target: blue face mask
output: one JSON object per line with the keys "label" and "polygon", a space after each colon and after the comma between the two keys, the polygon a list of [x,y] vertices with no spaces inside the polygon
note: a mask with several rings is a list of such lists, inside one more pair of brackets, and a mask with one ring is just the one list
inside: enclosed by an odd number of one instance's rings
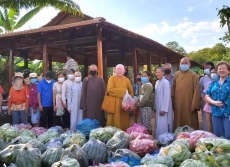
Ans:
{"label": "blue face mask", "polygon": [[218,77],[217,73],[211,73],[211,79],[215,81],[219,80],[219,75]]}
{"label": "blue face mask", "polygon": [[148,82],[148,78],[146,77],[141,77],[142,84],[143,83],[147,83]]}
{"label": "blue face mask", "polygon": [[188,71],[189,69],[189,65],[187,64],[181,64],[180,67],[181,71]]}
{"label": "blue face mask", "polygon": [[30,80],[31,83],[36,83],[38,81],[37,78],[33,78],[31,79]]}
{"label": "blue face mask", "polygon": [[210,75],[210,69],[204,69],[204,73],[207,75]]}

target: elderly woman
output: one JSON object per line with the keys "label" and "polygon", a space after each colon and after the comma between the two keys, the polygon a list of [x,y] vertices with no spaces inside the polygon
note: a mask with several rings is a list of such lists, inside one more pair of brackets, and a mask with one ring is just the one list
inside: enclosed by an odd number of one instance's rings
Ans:
{"label": "elderly woman", "polygon": [[129,112],[123,110],[122,107],[122,100],[124,95],[125,95],[127,89],[131,96],[133,96],[133,89],[130,80],[126,77],[124,76],[125,70],[124,66],[120,64],[118,64],[115,69],[115,71],[116,75],[110,77],[108,82],[107,89],[107,95],[112,97],[111,100],[114,100],[114,112],[112,113],[108,113],[107,116],[107,126],[114,126],[121,129],[125,131],[129,126]]}
{"label": "elderly woman", "polygon": [[230,64],[224,61],[221,61],[216,64],[217,73],[219,76],[219,80],[213,81],[210,85],[206,93],[206,94],[205,98],[208,103],[212,105],[212,119],[214,134],[215,134],[220,137],[223,137],[227,139],[230,139],[230,119],[229,121],[230,115],[230,77],[228,77],[228,76],[230,72]]}
{"label": "elderly woman", "polygon": [[172,132],[173,128],[173,113],[171,97],[171,89],[169,81],[164,77],[164,70],[162,67],[158,67],[155,74],[158,80],[157,81],[155,85],[155,108],[154,106],[156,113],[156,122],[155,120],[156,128],[155,137],[157,137],[162,134],[168,132]]}
{"label": "elderly woman", "polygon": [[22,123],[26,124],[27,122],[27,113],[29,109],[29,90],[28,86],[24,84],[23,75],[23,73],[19,72],[14,74],[16,75],[15,76],[13,82],[13,86],[10,88],[8,102],[8,114],[11,115],[12,113],[13,120],[13,124],[18,124]]}

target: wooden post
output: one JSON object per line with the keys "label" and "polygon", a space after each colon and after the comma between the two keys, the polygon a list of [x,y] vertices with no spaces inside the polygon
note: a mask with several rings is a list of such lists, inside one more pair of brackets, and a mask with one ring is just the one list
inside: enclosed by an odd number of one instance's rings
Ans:
{"label": "wooden post", "polygon": [[14,72],[13,69],[14,61],[14,57],[13,53],[14,55],[13,50],[13,46],[10,50],[9,63],[9,84],[10,88],[12,84],[13,72]]}
{"label": "wooden post", "polygon": [[49,67],[49,71],[52,71],[52,56],[50,54],[48,57]]}
{"label": "wooden post", "polygon": [[103,78],[103,62],[102,47],[102,28],[100,28],[98,29],[97,40],[97,51],[98,65],[98,76],[99,76]]}
{"label": "wooden post", "polygon": [[24,59],[24,69],[28,69],[28,53],[26,52],[22,53],[25,55],[23,55]]}
{"label": "wooden post", "polygon": [[137,63],[138,57],[138,51],[135,47],[134,49],[134,54],[133,63],[133,67],[134,79],[136,77],[138,69],[138,61]]}
{"label": "wooden post", "polygon": [[125,67],[125,51],[123,45],[122,45],[120,50],[121,54],[121,65],[122,63]]}
{"label": "wooden post", "polygon": [[43,74],[44,76],[47,71],[48,62],[47,61],[48,58],[47,53],[47,42],[45,38],[43,48]]}
{"label": "wooden post", "polygon": [[105,83],[107,83],[108,79],[108,74],[107,59],[107,43],[105,42],[103,42],[103,47],[102,51],[103,55],[103,74]]}
{"label": "wooden post", "polygon": [[147,64],[148,62],[147,67],[147,69],[150,73],[152,71],[151,68],[151,63],[152,65],[151,61],[152,62],[151,56],[151,52],[149,52],[147,56]]}
{"label": "wooden post", "polygon": [[159,55],[159,67],[163,66],[162,65],[162,57],[160,53]]}
{"label": "wooden post", "polygon": [[87,77],[89,73],[88,69],[89,71],[89,69],[88,65],[89,67],[88,63],[88,59],[85,55],[84,64],[84,77]]}

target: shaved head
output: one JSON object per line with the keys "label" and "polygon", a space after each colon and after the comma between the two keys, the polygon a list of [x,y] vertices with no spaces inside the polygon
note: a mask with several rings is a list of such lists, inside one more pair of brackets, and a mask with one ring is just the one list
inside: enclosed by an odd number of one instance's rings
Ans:
{"label": "shaved head", "polygon": [[124,75],[125,71],[124,65],[120,64],[118,64],[117,66],[116,64],[115,71],[116,75],[120,77]]}
{"label": "shaved head", "polygon": [[82,76],[81,72],[77,71],[76,73],[75,71],[75,77],[81,77]]}
{"label": "shaved head", "polygon": [[190,66],[190,59],[186,57],[185,57],[181,59],[180,64],[189,64]]}
{"label": "shaved head", "polygon": [[94,64],[93,63],[90,67],[90,71],[91,70],[97,71],[97,66]]}

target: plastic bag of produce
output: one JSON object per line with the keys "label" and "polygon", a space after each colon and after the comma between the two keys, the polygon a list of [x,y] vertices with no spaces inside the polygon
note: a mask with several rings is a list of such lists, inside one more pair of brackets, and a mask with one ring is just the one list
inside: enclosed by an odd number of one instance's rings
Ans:
{"label": "plastic bag of produce", "polygon": [[54,126],[56,127],[52,127],[47,130],[52,130],[60,134],[64,133],[64,131],[62,127],[60,126]]}
{"label": "plastic bag of produce", "polygon": [[65,133],[68,133],[68,135],[61,135],[63,139],[64,137],[63,146],[65,148],[66,148],[73,144],[77,144],[81,146],[86,143],[86,138],[84,134],[80,132],[76,132],[70,131]]}
{"label": "plastic bag of produce", "polygon": [[188,138],[189,139],[190,138],[190,134],[192,133],[189,132],[181,132],[177,134],[176,139],[184,139]]}
{"label": "plastic bag of produce", "polygon": [[32,129],[32,128],[31,124],[27,123],[29,124],[14,124],[13,127],[15,127],[19,129],[19,130],[24,129],[28,129],[28,130]]}
{"label": "plastic bag of produce", "polygon": [[35,139],[36,137],[36,136],[31,130],[25,129],[21,129],[19,132],[20,136],[30,137],[31,138]]}
{"label": "plastic bag of produce", "polygon": [[80,167],[80,166],[79,162],[75,159],[71,158],[65,158],[61,160],[57,162],[55,162],[54,165],[53,163],[51,167]]}
{"label": "plastic bag of produce", "polygon": [[122,109],[125,111],[130,111],[135,108],[135,101],[134,103],[133,99],[129,94],[127,90],[126,91],[126,92],[124,96],[123,95],[122,105]]}
{"label": "plastic bag of produce", "polygon": [[197,143],[200,138],[218,138],[217,136],[212,133],[205,131],[199,130],[195,130],[197,131],[194,131],[190,134],[189,143],[191,149],[195,149],[195,147]]}
{"label": "plastic bag of produce", "polygon": [[40,150],[42,152],[40,153],[44,153],[46,150],[46,149],[45,145],[41,142],[35,139],[33,139],[27,142],[29,144],[34,148],[36,148]]}
{"label": "plastic bag of produce", "polygon": [[87,157],[87,159],[95,161],[97,163],[105,163],[106,159],[107,150],[106,149],[106,145],[102,142],[99,140],[93,138],[91,139],[87,142],[87,143],[82,146],[82,150],[84,151]]}
{"label": "plastic bag of produce", "polygon": [[132,139],[133,140],[137,138],[138,137],[140,139],[149,139],[153,140],[153,136],[148,134],[137,132],[131,132],[130,135]]}
{"label": "plastic bag of produce", "polygon": [[11,140],[11,142],[7,145],[21,144],[25,144],[29,141],[33,139],[34,138],[23,136],[20,136],[16,137],[17,138]]}
{"label": "plastic bag of produce", "polygon": [[181,167],[208,167],[206,164],[201,161],[197,160],[188,159],[184,161],[180,166]]}
{"label": "plastic bag of produce", "polygon": [[154,164],[152,165],[145,165],[133,166],[136,167],[168,167],[168,166],[161,164]]}
{"label": "plastic bag of produce", "polygon": [[141,156],[143,156],[148,153],[151,153],[158,149],[154,141],[150,139],[142,139],[136,138],[136,139],[131,141],[129,145],[129,149],[134,152]]}
{"label": "plastic bag of produce", "polygon": [[159,135],[157,140],[158,140],[159,143],[164,146],[171,144],[175,139],[175,135],[172,133],[164,133],[160,135]]}
{"label": "plastic bag of produce", "polygon": [[66,157],[76,159],[79,163],[81,167],[87,167],[89,166],[87,158],[85,153],[79,145],[74,144],[64,150],[63,153],[63,157]]}
{"label": "plastic bag of produce", "polygon": [[55,138],[51,138],[45,145],[47,149],[52,148],[62,148],[63,144],[63,139],[59,137]]}
{"label": "plastic bag of produce", "polygon": [[127,156],[137,159],[137,160],[141,160],[141,157],[139,155],[132,151],[128,149],[122,148],[124,149],[117,149],[115,153],[113,155],[114,158],[121,158]]}
{"label": "plastic bag of produce", "polygon": [[135,123],[133,126],[129,127],[126,131],[126,133],[131,134],[133,132],[143,133],[148,134],[148,130],[147,129],[144,125],[138,124]]}
{"label": "plastic bag of produce", "polygon": [[111,126],[103,128],[99,128],[92,130],[91,130],[89,138],[94,138],[99,140],[103,142],[106,142],[113,137],[113,136],[116,132],[117,131],[119,130],[120,132],[120,129],[113,127],[109,127]]}
{"label": "plastic bag of produce", "polygon": [[123,131],[117,131],[111,139],[110,138],[106,144],[106,147],[108,150],[115,151],[118,149],[125,148],[127,148],[131,140],[131,138],[128,134]]}
{"label": "plastic bag of produce", "polygon": [[12,126],[9,125],[11,124],[5,124],[1,126],[0,129],[0,136],[4,141],[7,145],[10,141],[18,136],[19,136],[19,132],[18,128],[16,128]]}
{"label": "plastic bag of produce", "polygon": [[131,167],[131,166],[124,162],[112,162],[108,164],[99,164],[99,167]]}
{"label": "plastic bag of produce", "polygon": [[187,138],[183,138],[185,139],[177,139],[172,143],[180,142],[178,143],[183,143],[184,144],[191,150],[189,146],[189,139]]}
{"label": "plastic bag of produce", "polygon": [[53,163],[60,161],[61,157],[62,157],[63,149],[61,148],[50,148],[48,149],[43,153],[41,157],[42,157],[42,166],[46,167],[50,167]]}
{"label": "plastic bag of produce", "polygon": [[186,125],[187,126],[179,127],[174,131],[174,132],[175,135],[178,136],[176,135],[182,132],[193,132],[194,130],[194,129]]}
{"label": "plastic bag of produce", "polygon": [[54,130],[49,130],[45,132],[40,135],[39,135],[37,139],[45,144],[46,143],[52,138],[58,137],[60,135],[58,133],[53,131]]}
{"label": "plastic bag of produce", "polygon": [[99,123],[95,118],[94,120],[88,119],[84,119],[84,120],[80,122],[76,125],[76,129],[80,131],[87,137],[89,137],[90,131],[99,127]]}
{"label": "plastic bag of produce", "polygon": [[34,127],[31,129],[32,133],[33,131],[35,135],[38,136],[47,131],[48,130],[42,127]]}
{"label": "plastic bag of produce", "polygon": [[174,167],[174,163],[172,158],[169,156],[163,156],[157,155],[159,156],[154,156],[147,154],[141,159],[141,164],[147,165],[147,166],[155,164],[162,164],[167,166],[168,167]]}
{"label": "plastic bag of produce", "polygon": [[136,159],[132,157],[126,156],[125,156],[121,158],[112,158],[109,160],[110,164],[112,162],[121,162],[121,161],[126,163],[130,165],[131,166],[141,165],[140,164],[140,159]]}

